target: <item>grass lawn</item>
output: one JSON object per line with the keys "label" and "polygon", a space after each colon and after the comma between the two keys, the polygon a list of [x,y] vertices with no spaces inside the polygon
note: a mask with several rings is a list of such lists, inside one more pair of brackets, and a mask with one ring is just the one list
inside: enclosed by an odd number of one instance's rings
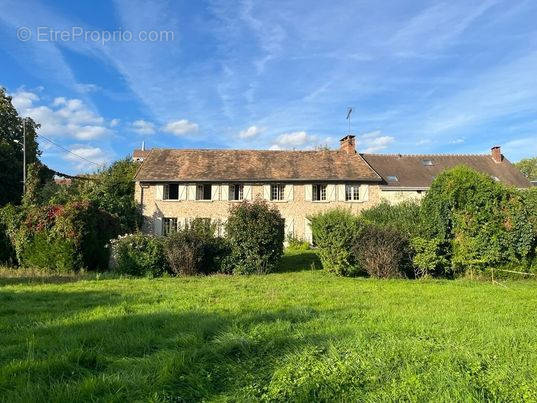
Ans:
{"label": "grass lawn", "polygon": [[533,281],[505,282],[508,288],[470,280],[384,281],[360,278],[339,278],[311,268],[315,255],[287,255],[280,273],[263,276],[239,277],[212,276],[191,278],[137,279],[24,278],[4,272],[0,280],[0,401],[157,401],[355,400],[377,401],[396,400],[473,401],[486,400],[537,401],[537,283]]}

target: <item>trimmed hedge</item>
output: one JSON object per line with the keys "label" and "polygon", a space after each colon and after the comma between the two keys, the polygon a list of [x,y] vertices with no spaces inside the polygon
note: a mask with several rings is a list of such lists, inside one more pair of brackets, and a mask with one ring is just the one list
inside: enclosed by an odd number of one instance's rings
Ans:
{"label": "trimmed hedge", "polygon": [[263,274],[272,272],[276,269],[283,254],[284,228],[284,221],[278,209],[269,205],[265,201],[257,200],[252,202],[245,201],[232,206],[226,226],[226,234],[232,253],[224,260],[225,271],[237,274]]}

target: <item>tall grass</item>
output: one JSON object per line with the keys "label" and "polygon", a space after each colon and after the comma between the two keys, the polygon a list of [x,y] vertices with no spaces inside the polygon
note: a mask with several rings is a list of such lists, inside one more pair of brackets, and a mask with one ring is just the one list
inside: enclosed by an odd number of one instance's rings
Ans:
{"label": "tall grass", "polygon": [[433,401],[537,400],[537,301],[534,281],[507,282],[508,289],[483,282],[438,280],[412,281],[336,277],[319,270],[315,256],[309,254],[287,256],[280,273],[262,276],[220,276],[152,279],[112,279],[76,278],[60,284],[45,277],[38,283],[3,273],[0,284],[0,400],[7,401],[223,401],[310,401],[314,400],[381,401],[392,400]]}

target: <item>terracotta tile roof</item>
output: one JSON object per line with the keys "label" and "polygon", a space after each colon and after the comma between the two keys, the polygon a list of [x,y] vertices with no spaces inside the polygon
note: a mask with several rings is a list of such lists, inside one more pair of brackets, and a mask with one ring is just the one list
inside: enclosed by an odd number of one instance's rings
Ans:
{"label": "terracotta tile roof", "polygon": [[[388,187],[409,187],[426,188],[430,186],[434,178],[444,170],[460,165],[464,165],[496,178],[506,184],[522,188],[531,186],[529,182],[519,170],[504,157],[502,162],[496,163],[490,155],[414,155],[362,154],[363,158],[380,174]],[[432,165],[425,165],[426,160],[431,161]],[[393,181],[392,175],[397,177],[398,181]]]}
{"label": "terracotta tile roof", "polygon": [[132,156],[134,159],[141,158],[143,159],[144,158],[149,154],[150,150],[145,150],[137,149],[133,151],[133,155]]}
{"label": "terracotta tile roof", "polygon": [[162,149],[152,149],[140,167],[135,177],[135,181],[294,181],[317,180],[357,180],[381,182],[381,178],[363,159],[359,154],[350,154],[340,151],[280,151],[258,150],[210,150]]}

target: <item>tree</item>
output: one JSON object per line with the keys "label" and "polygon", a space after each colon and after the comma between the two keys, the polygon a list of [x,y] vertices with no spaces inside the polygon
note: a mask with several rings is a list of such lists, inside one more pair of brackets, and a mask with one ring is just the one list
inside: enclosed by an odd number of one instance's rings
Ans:
{"label": "tree", "polygon": [[[20,203],[22,196],[22,181],[23,177],[22,173],[23,155],[23,120],[19,115],[12,103],[12,98],[8,96],[5,89],[0,87],[0,206],[9,203]],[[25,123],[26,129],[26,156],[27,164],[31,164],[38,161],[40,153],[37,142],[37,131],[40,125],[34,122],[31,118],[27,118]]]}
{"label": "tree", "polygon": [[537,157],[533,157],[535,158],[529,158],[523,159],[515,164],[518,169],[530,180],[534,181],[537,180]]}

